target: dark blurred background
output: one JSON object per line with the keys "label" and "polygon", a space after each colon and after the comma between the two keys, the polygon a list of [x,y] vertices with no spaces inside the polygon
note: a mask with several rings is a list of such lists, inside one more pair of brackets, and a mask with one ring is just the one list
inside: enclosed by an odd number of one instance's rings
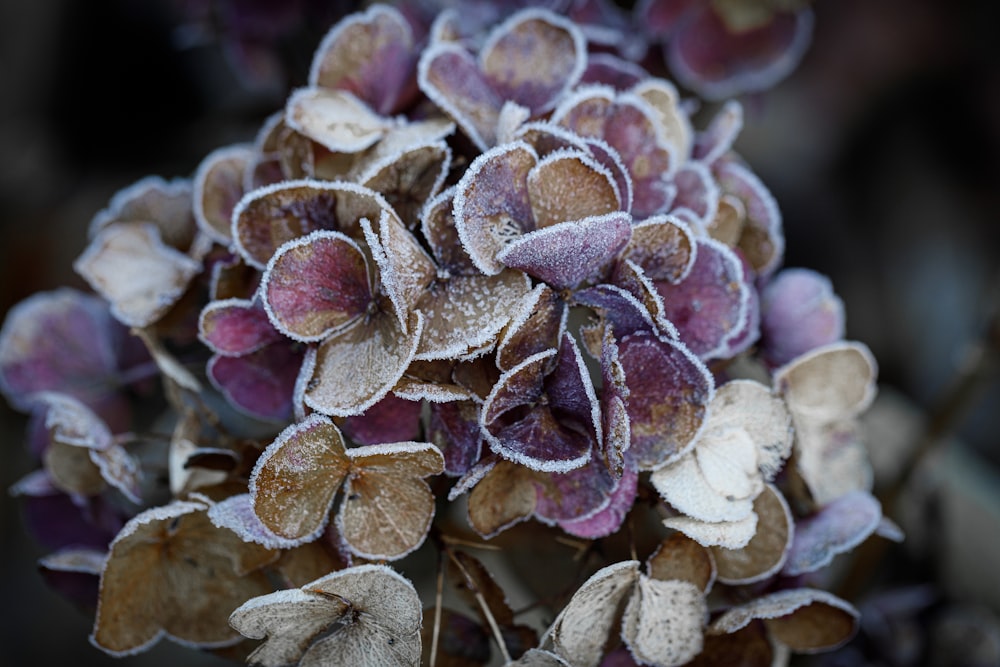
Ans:
{"label": "dark blurred background", "polygon": [[[994,625],[1000,606],[1000,424],[1000,383],[980,345],[1000,304],[1000,51],[995,46],[1000,6],[986,0],[944,3],[936,0],[817,0],[814,41],[799,69],[772,91],[745,98],[746,126],[737,146],[774,194],[784,215],[788,266],[806,266],[828,274],[846,304],[848,337],[866,342],[878,358],[883,395],[901,398],[889,420],[887,441],[936,411],[959,369],[979,363],[983,380],[962,404],[957,452],[937,460],[939,488],[958,495],[937,519],[947,524],[932,537],[930,566],[913,568],[912,583],[927,583],[945,600],[974,609]],[[84,247],[87,223],[115,192],[145,175],[189,176],[206,153],[219,146],[252,139],[261,120],[281,106],[289,88],[304,82],[312,52],[326,30],[352,3],[239,1],[207,3],[194,0],[110,0],[86,3],[63,0],[0,2],[0,314],[34,292],[66,285],[85,287],[70,266]],[[0,599],[3,603],[0,664],[119,664],[87,644],[91,621],[44,587],[33,563],[43,552],[23,533],[17,503],[4,493],[0,518]],[[3,406],[0,487],[4,490],[34,467],[23,446],[24,417]],[[177,647],[162,645],[128,664],[226,664]],[[905,455],[906,441],[898,452],[874,455],[884,468]],[[970,572],[964,561],[993,563]]]}

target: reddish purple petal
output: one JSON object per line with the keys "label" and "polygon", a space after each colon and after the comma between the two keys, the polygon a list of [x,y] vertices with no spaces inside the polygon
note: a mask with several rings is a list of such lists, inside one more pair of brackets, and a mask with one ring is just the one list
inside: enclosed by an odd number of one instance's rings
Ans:
{"label": "reddish purple petal", "polygon": [[627,466],[622,477],[617,481],[610,495],[610,502],[602,509],[586,518],[575,518],[559,522],[559,526],[568,533],[586,539],[595,539],[608,536],[618,531],[635,500],[637,494],[638,478],[638,473],[634,466]]}
{"label": "reddish purple petal", "polygon": [[786,269],[777,274],[765,287],[761,295],[761,355],[773,367],[778,367],[811,350],[842,339],[845,331],[844,303],[833,291],[832,284],[827,277],[807,269]]}
{"label": "reddish purple petal", "polygon": [[452,476],[461,476],[467,473],[479,459],[483,438],[479,423],[479,405],[472,401],[452,401],[452,402],[432,404],[427,436],[443,453],[445,461],[445,474]]}
{"label": "reddish purple petal", "polygon": [[384,443],[391,443],[417,440],[420,430],[421,402],[405,400],[390,394],[359,415],[348,417],[340,424],[341,430],[356,443],[362,445],[370,445]]}
{"label": "reddish purple petal", "polygon": [[852,550],[876,531],[882,518],[881,505],[872,495],[864,491],[852,491],[826,505],[813,515],[796,523],[794,536],[787,560],[782,572],[787,575],[792,576],[816,571],[830,564],[836,555]]}
{"label": "reddish purple petal", "polygon": [[608,85],[620,91],[628,90],[649,76],[643,68],[632,62],[607,53],[595,53],[588,57],[587,66],[581,78],[581,83],[588,84],[601,84]]}
{"label": "reddish purple petal", "polygon": [[284,338],[271,324],[261,303],[240,299],[227,299],[209,303],[202,311],[199,321],[199,337],[214,353],[226,356],[238,356],[254,352],[269,344]]}
{"label": "reddish purple petal", "polygon": [[418,79],[421,90],[453,119],[482,152],[497,143],[497,123],[503,100],[480,70],[473,56],[457,44],[438,42],[425,49],[419,62]]}
{"label": "reddish purple petal", "polygon": [[296,346],[278,342],[246,355],[235,357],[215,356],[210,360],[207,371],[212,382],[235,407],[254,417],[274,421],[286,421],[292,418],[292,401],[297,377],[302,363],[303,351]]}

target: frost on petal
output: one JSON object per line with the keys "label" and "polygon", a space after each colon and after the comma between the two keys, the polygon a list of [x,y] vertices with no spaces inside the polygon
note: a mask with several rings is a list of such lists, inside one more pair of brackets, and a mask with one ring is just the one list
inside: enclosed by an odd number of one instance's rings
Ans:
{"label": "frost on petal", "polygon": [[164,243],[155,223],[112,223],[101,228],[82,255],[74,263],[74,268],[94,290],[111,303],[111,310],[117,319],[129,326],[143,327],[155,322],[165,314],[183,294],[192,278],[201,270],[201,264]]}
{"label": "frost on petal", "polygon": [[665,211],[671,199],[666,179],[675,167],[676,159],[660,130],[656,112],[645,100],[634,94],[615,95],[613,91],[598,85],[581,89],[565,100],[553,114],[553,121],[576,132],[582,136],[602,139],[618,153],[627,169],[633,184],[632,214],[639,220]]}
{"label": "frost on petal", "polygon": [[631,231],[631,217],[626,213],[616,212],[562,223],[532,232],[511,242],[496,255],[497,259],[508,267],[520,269],[558,289],[571,289],[587,282],[597,282],[603,278],[610,263],[627,242]]}
{"label": "frost on petal", "polygon": [[694,139],[692,126],[688,115],[682,107],[679,94],[675,86],[668,80],[644,76],[630,89],[646,101],[656,112],[659,125],[668,145],[672,147],[672,153],[682,161],[690,156]]}
{"label": "frost on petal", "polygon": [[99,648],[115,656],[124,656],[145,650],[163,636],[191,645],[208,648],[233,645],[241,638],[227,623],[229,611],[251,597],[269,592],[272,586],[260,568],[273,560],[277,554],[259,546],[245,543],[231,530],[215,528],[206,515],[207,506],[199,503],[176,501],[166,506],[151,509],[133,518],[113,541],[101,579],[98,608],[91,640]]}
{"label": "frost on petal", "polygon": [[274,253],[282,244],[317,230],[339,231],[355,239],[363,238],[358,222],[363,218],[376,221],[389,204],[378,193],[363,187],[347,183],[299,180],[283,182],[251,191],[237,204],[233,214],[233,237],[237,250],[252,267],[263,270]]}
{"label": "frost on petal", "polygon": [[777,572],[786,562],[791,544],[792,536],[795,532],[790,509],[782,494],[770,484],[754,501],[754,511],[758,517],[757,532],[747,545],[740,549],[730,549],[712,546],[711,551],[717,567],[719,581],[731,585],[743,585],[763,580]]}
{"label": "frost on petal", "polygon": [[663,215],[650,218],[634,225],[629,242],[622,255],[641,268],[644,274],[652,281],[665,281],[676,284],[685,278],[690,271],[695,259],[697,245],[693,234],[687,226],[677,218]]}
{"label": "frost on petal", "polygon": [[714,383],[707,369],[682,345],[673,341],[665,341],[651,334],[637,333],[623,338],[619,344],[619,355],[630,393],[628,412],[631,422],[632,441],[630,450],[641,470],[649,470],[660,466],[686,451],[699,431],[714,390]]}
{"label": "frost on petal", "polygon": [[441,473],[444,468],[444,460],[439,450],[429,443],[406,442],[364,446],[347,450],[351,466],[337,518],[338,530],[347,547],[355,554],[368,559],[393,560],[403,557],[417,548],[427,535],[434,512],[434,496],[424,477]]}
{"label": "frost on petal", "polygon": [[528,174],[527,185],[536,227],[543,228],[560,223],[598,216],[621,210],[622,203],[611,174],[587,156],[566,151],[553,154],[540,161]]}
{"label": "frost on petal", "polygon": [[585,305],[599,312],[611,326],[616,337],[623,338],[637,332],[654,332],[658,330],[658,324],[643,303],[626,290],[614,285],[601,284],[574,293],[574,298],[577,303]]}
{"label": "frost on petal", "polygon": [[877,368],[874,358],[867,346],[856,342],[840,342],[824,346],[799,357],[776,371],[774,375],[774,385],[777,392],[783,396],[789,408],[795,416],[801,415],[810,419],[825,422],[852,417],[866,409],[872,402],[876,393],[875,380]]}
{"label": "frost on petal", "polygon": [[764,277],[769,276],[780,264],[784,255],[785,242],[780,211],[770,191],[752,171],[738,162],[730,161],[718,167],[716,174],[721,191],[727,195],[736,198],[742,206],[744,214],[738,246],[754,271]]}
{"label": "frost on petal", "polygon": [[318,341],[350,324],[366,313],[373,299],[367,259],[362,251],[352,240],[340,233],[327,231],[316,231],[309,235],[289,242],[279,248],[268,264],[261,286],[265,307],[273,325],[287,335],[301,341]]}
{"label": "frost on petal", "polygon": [[685,18],[684,28],[676,33],[665,48],[665,58],[677,79],[706,99],[716,100],[770,88],[795,68],[811,40],[812,28],[812,13],[807,10],[791,13],[776,13],[770,22],[747,30],[731,31],[714,9],[714,5],[700,5]]}
{"label": "frost on petal", "polygon": [[733,633],[757,619],[763,620],[773,638],[797,652],[816,652],[830,650],[845,643],[856,633],[860,614],[847,602],[823,590],[803,588],[780,591],[764,596],[725,612],[710,625],[709,632],[714,634]]}
{"label": "frost on petal", "polygon": [[[482,423],[489,446],[498,454],[535,470],[551,472],[565,472],[584,465],[590,458],[592,448],[600,441],[599,408],[593,386],[578,347],[568,335],[564,336],[558,355],[552,350],[535,355],[501,376],[494,389],[483,404]],[[554,362],[554,366],[547,375],[548,366]]]}
{"label": "frost on petal", "polygon": [[386,396],[401,378],[414,357],[423,329],[424,318],[418,311],[406,331],[394,316],[383,308],[366,321],[360,322],[330,337],[319,345],[315,370],[305,393],[305,403],[317,411],[336,416],[348,416],[360,414]]}
{"label": "frost on petal", "polygon": [[497,274],[505,267],[495,258],[508,242],[536,228],[527,183],[528,175],[537,162],[537,156],[530,146],[521,142],[515,142],[491,150],[477,157],[469,167],[458,184],[454,202],[455,224],[463,246],[477,268],[489,275]]}
{"label": "frost on petal", "polygon": [[840,497],[821,508],[817,513],[796,523],[794,540],[782,573],[792,576],[816,571],[831,563],[836,555],[847,552],[859,545],[878,529],[882,516],[880,504],[872,495],[864,491],[853,491]]}
{"label": "frost on petal", "polygon": [[164,243],[169,246],[183,252],[189,250],[195,240],[197,228],[192,211],[192,187],[190,181],[182,179],[168,181],[151,175],[117,192],[107,207],[95,215],[88,230],[88,238],[92,239],[105,227],[116,222],[146,222],[155,224]]}
{"label": "frost on petal", "polygon": [[422,233],[428,244],[436,263],[450,274],[467,275],[480,272],[472,263],[468,253],[463,249],[458,234],[453,213],[454,198],[456,190],[454,185],[427,201],[420,216]]}
{"label": "frost on petal", "polygon": [[768,482],[772,480],[784,464],[792,449],[791,417],[783,401],[771,393],[768,388],[758,382],[747,380],[733,380],[719,387],[711,406],[711,412],[705,426],[706,434],[714,432],[722,433],[731,428],[743,429],[757,448],[758,468]]}
{"label": "frost on petal", "polygon": [[[751,477],[756,471],[756,460],[753,444],[749,439],[730,432],[723,438],[716,438],[709,442],[703,438],[697,442],[694,453],[684,456],[680,460],[657,469],[651,477],[651,482],[664,499],[682,513],[697,520],[715,522],[740,520],[752,513]],[[734,456],[735,460],[729,461],[728,456]],[[704,449],[702,456],[695,455]]]}
{"label": "frost on petal", "polygon": [[400,112],[411,102],[416,92],[415,77],[415,39],[410,24],[400,12],[391,6],[375,5],[363,13],[356,13],[342,19],[324,38],[317,50],[309,74],[310,86],[349,91],[372,107],[378,114],[387,115]]}
{"label": "frost on petal", "polygon": [[511,100],[530,109],[533,116],[551,109],[558,98],[579,80],[586,62],[585,41],[578,28],[566,19],[544,10],[525,10],[516,14],[491,32],[479,55],[482,71],[503,100]]}
{"label": "frost on petal", "polygon": [[417,306],[427,317],[424,333],[417,351],[417,359],[453,358],[496,341],[502,330],[517,313],[530,287],[530,282],[526,275],[518,271],[506,270],[494,276],[474,275],[469,276],[455,275],[434,283],[423,295]]}
{"label": "frost on petal", "polygon": [[[736,428],[713,430],[706,428],[693,453],[701,475],[711,489],[727,498],[735,498],[741,500],[755,497],[763,489],[763,482],[758,468],[759,462],[756,444],[745,429]],[[727,520],[720,517],[707,520]]]}
{"label": "frost on petal", "polygon": [[385,565],[360,565],[328,574],[297,589],[286,589],[251,599],[232,612],[229,623],[246,637],[267,640],[249,656],[248,661],[266,667],[280,667],[291,664],[316,667],[320,665],[343,667],[365,664],[377,664],[389,667],[410,667],[419,661],[421,612],[419,597],[410,582]]}
{"label": "frost on petal", "polygon": [[38,560],[38,569],[47,585],[76,606],[92,614],[96,607],[99,585],[99,576],[104,567],[107,553],[103,550],[71,547],[50,554]]}
{"label": "frost on petal", "polygon": [[417,437],[420,429],[421,402],[405,400],[392,395],[388,395],[361,414],[344,419],[340,425],[342,432],[356,443],[365,445],[412,440]]}
{"label": "frost on petal", "polygon": [[431,404],[430,417],[427,428],[427,436],[442,452],[445,462],[444,472],[450,476],[460,476],[466,474],[479,459],[483,439],[479,425],[479,407],[476,402],[469,400],[458,400]]}
{"label": "frost on petal", "polygon": [[690,272],[684,280],[677,284],[661,281],[655,283],[664,303],[667,318],[677,326],[682,341],[703,360],[725,355],[728,351],[728,342],[742,332],[750,299],[749,294],[751,287],[745,283],[743,268],[738,256],[718,242],[701,238],[697,244],[696,258]]}
{"label": "frost on petal", "polygon": [[339,429],[327,418],[321,415],[312,415],[303,422],[289,426],[271,443],[255,464],[250,483],[254,511],[267,528],[280,537],[296,539],[312,534],[325,524],[336,493],[350,466]]}
{"label": "frost on petal", "polygon": [[716,578],[716,567],[710,551],[693,540],[680,533],[675,533],[663,541],[649,558],[646,567],[651,578],[663,581],[681,581],[690,583],[705,594],[710,590]]}
{"label": "frost on petal", "polygon": [[436,194],[442,184],[450,166],[451,151],[443,141],[410,147],[369,166],[359,180],[365,186],[382,194],[408,228],[414,228],[425,202]]}
{"label": "frost on petal", "polygon": [[729,549],[740,549],[747,545],[755,534],[757,527],[757,515],[752,512],[739,521],[719,522],[706,522],[684,516],[671,517],[664,520],[664,525],[680,532],[706,547],[720,546]]}
{"label": "frost on petal", "polygon": [[224,299],[210,302],[202,311],[199,318],[199,339],[215,353],[227,356],[235,356],[251,353],[277,341],[283,340],[283,336],[272,326],[262,305],[257,302],[241,299]]}
{"label": "frost on petal", "polygon": [[706,229],[715,218],[718,212],[720,195],[719,188],[708,168],[697,162],[687,162],[677,169],[671,180],[675,195],[668,208],[672,214],[690,221],[693,226],[699,229]]}
{"label": "frost on petal", "polygon": [[[472,468],[466,476],[475,485],[468,499],[468,516],[471,527],[481,536],[488,539],[517,523],[523,521],[532,516],[536,507],[537,493],[533,481],[537,473],[522,466],[503,460],[493,463]],[[456,487],[462,484],[461,480]]]}
{"label": "frost on petal", "polygon": [[[586,539],[595,539],[615,534],[621,527],[625,518],[635,502],[638,485],[638,471],[632,466],[626,466],[621,477],[615,480],[610,495],[610,499],[606,506],[589,516],[558,521],[558,526],[568,533]],[[550,479],[559,475],[550,475]]]}
{"label": "frost on petal", "polygon": [[371,111],[367,105],[352,94],[345,91],[316,88],[306,88],[295,91],[287,101],[285,121],[289,127],[334,153],[359,153],[379,141],[392,125],[392,121]]}
{"label": "frost on petal", "polygon": [[256,418],[273,421],[286,421],[292,418],[294,392],[304,354],[300,347],[278,342],[248,354],[234,357],[216,356],[211,359],[207,368],[207,373],[213,385],[222,392],[229,402],[240,410]]}
{"label": "frost on petal", "polygon": [[522,299],[498,345],[497,356],[497,367],[506,372],[532,355],[557,347],[566,327],[567,308],[565,303],[555,291],[545,284],[539,284]]}
{"label": "frost on petal", "polygon": [[619,608],[632,592],[639,576],[639,561],[624,561],[603,568],[590,577],[577,591],[554,622],[551,636],[557,652],[572,664],[582,667],[597,667],[603,656],[604,647],[617,621]]}
{"label": "frost on petal", "polygon": [[766,362],[773,367],[779,367],[816,348],[842,340],[845,330],[845,314],[843,301],[834,293],[830,280],[825,276],[809,269],[785,269],[774,276],[763,289],[761,295],[761,353]]}
{"label": "frost on petal", "polygon": [[701,651],[703,642],[703,629],[708,613],[705,597],[701,589],[691,582],[672,580],[664,581],[640,575],[636,588],[626,607],[622,622],[622,636],[634,657],[643,663],[661,665],[681,665],[695,657]]}
{"label": "frost on petal", "polygon": [[424,94],[452,118],[482,152],[497,143],[496,131],[499,113],[504,101],[481,71],[475,59],[462,47],[453,43],[437,42],[424,49],[419,62],[418,73],[419,85]]}
{"label": "frost on petal", "polygon": [[247,493],[234,495],[211,506],[208,511],[208,516],[213,525],[233,531],[245,542],[257,544],[269,549],[290,549],[299,545],[303,542],[317,539],[318,535],[314,533],[297,539],[291,539],[280,537],[268,529],[254,512],[251,495]]}
{"label": "frost on petal", "polygon": [[[582,466],[567,472],[549,473],[536,476],[536,488],[539,494],[534,516],[547,523],[571,522],[580,519],[589,519],[599,512],[609,507],[614,492],[621,487],[619,480],[611,475],[605,463],[595,450],[592,454],[590,460]],[[629,496],[629,489],[627,485],[622,490],[624,497],[633,500],[635,495]]]}
{"label": "frost on petal", "polygon": [[244,175],[254,156],[253,148],[248,145],[238,145],[215,150],[203,159],[195,174],[193,188],[193,213],[200,229],[216,242],[226,245],[231,241],[231,219],[233,210],[244,194]]}

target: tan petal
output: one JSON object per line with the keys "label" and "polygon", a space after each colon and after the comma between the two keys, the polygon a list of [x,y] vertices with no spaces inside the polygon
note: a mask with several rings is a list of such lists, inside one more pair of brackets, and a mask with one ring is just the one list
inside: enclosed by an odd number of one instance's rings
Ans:
{"label": "tan petal", "polygon": [[441,473],[444,468],[444,459],[439,450],[430,443],[407,442],[359,447],[348,450],[352,465],[337,518],[339,532],[346,545],[356,554],[368,559],[393,560],[409,554],[423,542],[434,514],[434,496],[423,477]]}
{"label": "tan petal", "polygon": [[92,496],[101,493],[107,486],[97,467],[90,458],[90,448],[54,441],[49,444],[43,456],[43,463],[52,480],[53,485],[64,492]]}
{"label": "tan petal", "polygon": [[413,146],[400,153],[390,155],[369,165],[358,179],[364,186],[381,193],[406,225],[411,229],[416,226],[425,203],[437,193],[443,183],[451,162],[451,151],[445,142],[439,141],[431,144]]}
{"label": "tan petal", "polygon": [[199,228],[216,242],[228,245],[231,239],[231,220],[233,210],[244,194],[245,173],[254,160],[255,152],[250,145],[237,145],[215,150],[203,159],[195,174],[193,188],[193,212]]}
{"label": "tan petal", "polygon": [[667,80],[655,78],[648,78],[635,86],[631,91],[647,101],[656,112],[662,134],[667,144],[671,146],[673,155],[682,162],[690,155],[693,143],[693,130],[688,115],[681,109],[679,95],[675,86]]}
{"label": "tan petal", "polygon": [[384,397],[400,379],[413,358],[423,330],[423,315],[416,312],[406,332],[395,316],[383,309],[364,321],[332,336],[319,346],[314,373],[305,392],[305,403],[317,411],[336,416],[348,416],[360,414]]}
{"label": "tan petal", "polygon": [[332,152],[347,153],[358,153],[380,140],[392,125],[392,121],[372,112],[368,106],[352,94],[342,90],[332,90],[321,88],[306,88],[295,91],[287,101],[285,121],[290,128],[320,144]]}
{"label": "tan petal", "polygon": [[723,522],[706,522],[684,516],[671,517],[663,520],[664,525],[679,531],[706,547],[721,546],[730,549],[740,549],[747,545],[755,534],[757,527],[757,515],[752,512],[743,519],[737,521]]}
{"label": "tan petal", "polygon": [[[725,486],[720,488],[710,483],[705,477],[703,469],[695,455],[689,453],[675,463],[663,467],[653,472],[650,481],[663,498],[682,513],[697,520],[715,522],[742,520],[752,513],[753,498],[746,494],[739,496],[731,495]],[[723,471],[735,473],[731,476],[737,480],[747,480],[746,471],[738,468]],[[751,442],[742,449],[753,453]],[[696,446],[695,451],[706,445],[703,439]],[[710,460],[720,458],[719,456],[709,456]],[[756,459],[751,459],[749,464],[754,465]],[[724,459],[719,462],[724,465]]]}
{"label": "tan petal", "polygon": [[653,217],[636,224],[633,228],[631,238],[622,255],[640,267],[645,275],[654,281],[663,280],[673,283],[678,283],[688,275],[695,260],[696,244],[691,231],[683,222],[672,216],[663,215]]}
{"label": "tan petal", "polygon": [[552,639],[558,653],[573,665],[581,667],[596,667],[602,659],[604,648],[616,623],[620,606],[632,592],[639,577],[639,561],[624,561],[603,568],[590,577],[576,592],[553,624]]}
{"label": "tan petal", "polygon": [[768,484],[764,492],[759,495],[754,503],[754,510],[758,517],[758,525],[755,535],[745,547],[736,550],[719,547],[710,547],[717,567],[719,581],[731,585],[741,585],[763,580],[781,569],[787,558],[794,529],[790,508],[778,489]]}
{"label": "tan petal", "polygon": [[718,207],[715,216],[708,226],[707,231],[711,237],[732,248],[738,244],[742,234],[746,216],[746,211],[742,201],[730,194],[722,194],[719,199]]}
{"label": "tan petal", "polygon": [[744,430],[756,446],[760,471],[768,481],[773,479],[791,453],[793,437],[790,415],[783,401],[771,393],[766,386],[751,380],[735,380],[719,387],[712,402],[705,428],[706,434],[717,430],[722,431],[728,428],[739,428]]}
{"label": "tan petal", "polygon": [[186,255],[163,243],[158,227],[152,223],[116,223],[103,227],[85,251],[74,263],[74,269],[102,296],[111,303],[112,313],[126,325],[140,327],[152,324],[165,314],[183,294],[192,278],[201,270],[201,265]]}
{"label": "tan petal", "polygon": [[646,566],[650,577],[663,581],[676,580],[688,582],[694,585],[700,590],[707,593],[716,579],[716,567],[710,551],[693,540],[680,533],[675,533],[663,541],[647,562]]}
{"label": "tan petal", "polygon": [[535,473],[522,466],[503,460],[496,463],[474,487],[468,499],[468,512],[470,524],[477,533],[486,538],[494,536],[514,524],[529,518],[534,512],[537,501],[537,492],[532,481]]}
{"label": "tan petal", "polygon": [[620,210],[621,201],[611,173],[586,155],[563,152],[559,152],[544,158],[530,172],[527,179],[527,186],[536,227],[543,228],[563,222],[579,220]]}
{"label": "tan petal", "polygon": [[774,373],[774,389],[783,396],[793,414],[800,415],[822,422],[828,422],[857,415],[871,404],[876,393],[875,380],[877,369],[874,358],[867,346],[861,343],[848,341],[835,343],[818,348],[797,358]]}
{"label": "tan petal", "polygon": [[349,468],[350,464],[344,449],[343,437],[332,421],[321,415],[312,415],[303,422],[287,427],[264,452],[258,460],[251,475],[250,488],[254,511],[266,527],[278,536],[290,539],[302,538],[313,534],[325,525],[335,495]]}
{"label": "tan petal", "polygon": [[819,424],[812,420],[801,418],[795,420],[796,435],[795,440],[794,470],[805,484],[810,500],[821,507],[851,491],[859,490],[868,491],[873,487],[873,470],[869,460],[866,446],[861,437],[860,426],[854,418],[826,424]]}
{"label": "tan petal", "polygon": [[157,226],[160,238],[171,247],[186,253],[194,242],[197,230],[192,210],[192,186],[189,180],[176,179],[169,182],[151,175],[116,193],[106,209],[102,210],[92,219],[88,232],[88,238],[92,240],[104,227],[116,222],[150,222]]}
{"label": "tan petal", "polygon": [[622,622],[622,636],[628,646],[633,657],[646,664],[665,665],[682,665],[701,652],[703,641],[703,629],[708,613],[705,597],[700,587],[686,581],[664,581],[640,575],[636,588],[626,607]]}

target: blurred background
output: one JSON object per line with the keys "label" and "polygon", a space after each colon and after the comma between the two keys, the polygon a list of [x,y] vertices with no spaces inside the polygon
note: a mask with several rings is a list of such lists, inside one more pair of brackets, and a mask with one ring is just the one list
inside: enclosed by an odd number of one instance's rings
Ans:
{"label": "blurred background", "polygon": [[[743,98],[747,123],[736,147],[773,192],[782,210],[787,241],[786,266],[805,266],[827,274],[846,305],[848,337],[868,343],[880,364],[881,397],[870,419],[870,446],[882,487],[890,486],[924,434],[944,430],[955,442],[935,450],[919,467],[899,506],[886,510],[912,533],[908,545],[891,549],[861,588],[862,597],[891,620],[891,609],[909,609],[915,623],[886,631],[889,643],[931,627],[929,635],[884,664],[1000,664],[1000,412],[1000,49],[995,48],[1000,5],[985,0],[943,3],[936,0],[816,0],[814,41],[798,70],[771,91]],[[261,120],[281,106],[290,88],[304,83],[312,52],[330,25],[356,3],[308,0],[269,3],[265,0],[108,0],[93,3],[38,0],[0,3],[0,314],[34,292],[68,285],[85,288],[70,266],[85,244],[87,224],[116,191],[147,175],[190,176],[203,156],[218,146],[252,139]],[[119,664],[87,644],[92,621],[45,587],[33,563],[44,552],[24,534],[17,502],[4,493],[0,515],[1,664]],[[0,488],[6,489],[35,467],[23,445],[24,416],[1,407]],[[127,664],[228,664],[164,643]],[[858,646],[825,664],[856,664],[878,650],[877,631],[869,629]]]}

